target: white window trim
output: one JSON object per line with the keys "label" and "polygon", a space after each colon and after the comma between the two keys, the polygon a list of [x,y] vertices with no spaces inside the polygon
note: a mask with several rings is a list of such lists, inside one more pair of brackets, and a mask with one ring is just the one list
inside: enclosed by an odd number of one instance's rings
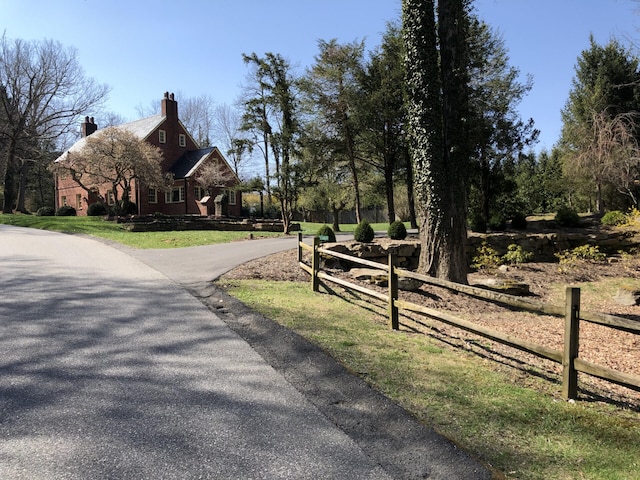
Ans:
{"label": "white window trim", "polygon": [[186,135],[184,134],[179,134],[179,146],[182,147],[186,147]]}
{"label": "white window trim", "polygon": [[148,203],[151,204],[157,204],[158,202],[158,193],[157,189],[153,188],[149,188],[148,195]]}
{"label": "white window trim", "polygon": [[166,143],[166,131],[161,129],[160,131],[159,129],[159,143],[164,144]]}
{"label": "white window trim", "polygon": [[236,205],[236,191],[234,190],[228,190],[228,196],[229,200],[228,204],[231,205]]}
{"label": "white window trim", "polygon": [[[169,204],[172,203],[183,203],[185,197],[184,192],[185,194],[184,186],[181,186],[177,187],[173,187],[172,189],[165,192],[165,203]],[[178,197],[179,199],[177,201],[173,201],[173,192],[177,190],[179,193],[178,192]]]}

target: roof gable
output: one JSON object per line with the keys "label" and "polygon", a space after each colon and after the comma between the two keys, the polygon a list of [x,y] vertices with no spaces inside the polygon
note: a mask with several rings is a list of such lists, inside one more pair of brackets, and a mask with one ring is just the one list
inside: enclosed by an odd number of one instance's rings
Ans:
{"label": "roof gable", "polygon": [[169,171],[173,174],[175,179],[187,178],[193,175],[200,165],[208,158],[215,147],[209,147],[187,152],[183,155],[174,163]]}
{"label": "roof gable", "polygon": [[228,163],[217,147],[207,147],[200,149],[187,152],[178,159],[171,167],[170,172],[174,174],[174,179],[182,179],[191,177],[206,160],[214,156],[217,152],[217,156],[226,167],[231,174],[233,179],[240,184],[240,180]]}

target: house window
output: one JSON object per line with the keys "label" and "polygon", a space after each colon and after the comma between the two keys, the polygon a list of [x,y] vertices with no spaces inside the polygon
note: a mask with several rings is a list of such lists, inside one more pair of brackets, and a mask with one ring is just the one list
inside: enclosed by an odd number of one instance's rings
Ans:
{"label": "house window", "polygon": [[159,143],[163,144],[166,143],[166,131],[164,130],[159,130]]}
{"label": "house window", "polygon": [[156,204],[158,201],[157,190],[154,188],[149,188],[148,193],[148,203],[152,204]]}
{"label": "house window", "polygon": [[202,199],[205,195],[205,189],[199,186],[195,186],[194,189],[194,197],[197,201],[198,200]]}
{"label": "house window", "polygon": [[115,198],[113,192],[114,191],[109,190],[107,193],[107,204],[111,206],[113,206],[115,203]]}
{"label": "house window", "polygon": [[82,198],[81,194],[76,194],[76,210],[82,210]]}
{"label": "house window", "polygon": [[184,191],[185,191],[183,186],[179,187],[175,187],[171,190],[165,193],[165,203],[177,203],[184,202]]}
{"label": "house window", "polygon": [[228,202],[229,205],[236,205],[236,191],[234,190],[228,190],[227,192],[229,201]]}
{"label": "house window", "polygon": [[68,205],[67,202],[67,198],[66,196],[62,196],[61,198],[61,202],[62,206],[66,206]]}
{"label": "house window", "polygon": [[186,147],[186,135],[184,134],[179,134],[179,146],[182,147]]}

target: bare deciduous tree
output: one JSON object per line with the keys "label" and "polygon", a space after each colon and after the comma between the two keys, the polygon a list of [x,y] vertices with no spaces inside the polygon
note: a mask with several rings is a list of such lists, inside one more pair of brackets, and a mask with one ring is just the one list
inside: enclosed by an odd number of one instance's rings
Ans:
{"label": "bare deciduous tree", "polygon": [[226,104],[220,104],[214,110],[214,126],[213,130],[215,138],[221,151],[225,152],[229,159],[237,176],[241,176],[241,170],[244,165],[247,158],[245,154],[251,154],[253,150],[253,142],[245,136],[242,127],[243,123],[242,114],[238,111]]}
{"label": "bare deciduous tree", "polygon": [[41,155],[43,145],[52,146],[75,126],[80,115],[99,106],[108,92],[108,88],[86,77],[76,58],[77,52],[72,48],[65,48],[58,42],[51,40],[28,42],[20,39],[10,40],[4,35],[0,39],[0,86],[4,92],[0,96],[0,105],[3,120],[0,124],[0,143],[3,147],[0,158],[0,174],[4,182],[4,198],[3,213],[11,213],[15,207],[18,211],[26,211],[24,204],[24,195],[19,195],[20,177],[26,177],[30,164],[36,159],[46,157]]}
{"label": "bare deciduous tree", "polygon": [[614,186],[620,193],[628,196],[634,205],[638,207],[638,198],[636,190],[636,182],[640,174],[640,146],[638,142],[638,114],[634,112],[622,113],[612,117],[607,111],[591,113],[591,121],[587,124],[579,124],[580,129],[579,135],[575,135],[575,149],[565,158],[565,172],[572,176],[583,177],[588,174],[596,186],[596,192],[598,196],[598,205],[602,206],[601,193],[603,183],[607,182]]}
{"label": "bare deciduous tree", "polygon": [[212,162],[201,167],[196,177],[197,182],[210,194],[213,194],[215,188],[225,187],[233,183],[233,175],[226,169],[222,169],[217,162]]}

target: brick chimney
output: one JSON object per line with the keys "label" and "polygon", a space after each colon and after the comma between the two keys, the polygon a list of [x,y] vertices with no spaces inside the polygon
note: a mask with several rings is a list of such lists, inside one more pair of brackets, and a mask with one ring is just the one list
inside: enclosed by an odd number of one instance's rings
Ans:
{"label": "brick chimney", "polygon": [[90,117],[86,116],[84,121],[81,125],[81,137],[86,137],[94,133],[97,129],[98,128],[94,121],[94,117]]}
{"label": "brick chimney", "polygon": [[177,121],[178,117],[178,108],[177,101],[175,101],[173,93],[169,94],[168,92],[164,92],[164,97],[161,102],[161,114],[169,119]]}

